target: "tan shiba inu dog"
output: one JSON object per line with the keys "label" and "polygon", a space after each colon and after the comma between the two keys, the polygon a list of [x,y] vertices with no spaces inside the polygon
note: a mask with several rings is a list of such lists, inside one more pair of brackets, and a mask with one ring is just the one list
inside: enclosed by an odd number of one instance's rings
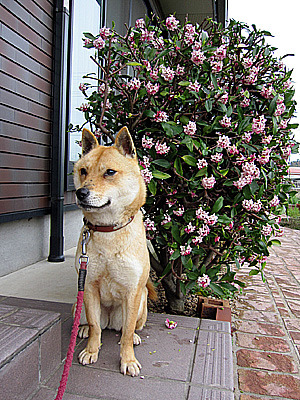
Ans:
{"label": "tan shiba inu dog", "polygon": [[[146,189],[144,181],[140,173],[135,149],[129,130],[125,127],[120,130],[113,146],[100,146],[92,133],[86,129],[83,130],[82,137],[83,156],[76,164],[74,170],[74,179],[76,190],[76,200],[78,205],[82,210],[91,235],[87,248],[87,254],[89,258],[88,269],[84,293],[84,300],[86,319],[85,325],[81,325],[79,332],[80,337],[88,337],[87,347],[79,354],[79,362],[84,365],[96,362],[101,342],[101,330],[107,327],[116,330],[122,330],[120,353],[121,364],[120,369],[122,373],[137,376],[140,371],[141,366],[134,354],[133,344],[138,345],[141,341],[135,330],[143,329],[147,316],[147,295],[155,297],[155,291],[149,279],[149,272],[150,266],[142,215],[140,209],[145,201]],[[79,241],[76,258],[77,262],[81,252],[81,246]]]}

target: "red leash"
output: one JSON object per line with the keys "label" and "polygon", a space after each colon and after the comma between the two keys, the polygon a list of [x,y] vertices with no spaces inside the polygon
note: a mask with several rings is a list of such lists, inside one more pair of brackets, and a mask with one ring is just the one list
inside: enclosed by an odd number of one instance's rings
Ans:
{"label": "red leash", "polygon": [[72,363],[78,330],[80,322],[80,317],[82,309],[83,301],[85,278],[86,278],[88,261],[89,261],[86,251],[86,246],[89,240],[90,234],[88,230],[83,230],[82,249],[82,253],[79,259],[80,268],[78,278],[78,290],[76,308],[75,313],[69,346],[62,376],[58,390],[55,400],[62,400],[66,387],[70,368]]}

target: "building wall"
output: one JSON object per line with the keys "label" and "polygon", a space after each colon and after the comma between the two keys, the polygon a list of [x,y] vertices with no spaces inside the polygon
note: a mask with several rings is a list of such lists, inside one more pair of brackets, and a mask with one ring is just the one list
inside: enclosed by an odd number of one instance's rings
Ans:
{"label": "building wall", "polygon": [[50,171],[51,121],[52,73],[53,10],[53,2],[47,0],[31,1],[21,0],[17,1],[9,0],[3,0],[0,7],[2,40],[1,41],[1,89],[0,156],[0,214],[20,212],[48,208],[50,191],[49,183]]}

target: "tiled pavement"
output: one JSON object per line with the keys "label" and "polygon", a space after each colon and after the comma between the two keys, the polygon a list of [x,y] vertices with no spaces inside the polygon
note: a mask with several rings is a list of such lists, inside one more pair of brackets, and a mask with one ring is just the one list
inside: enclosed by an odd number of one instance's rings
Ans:
{"label": "tiled pavement", "polygon": [[[233,400],[285,399],[300,400],[300,357],[300,232],[287,229],[281,247],[275,247],[266,267],[267,284],[264,284],[259,276],[249,278],[247,269],[239,272],[240,278],[248,283],[243,295],[235,303],[233,309],[232,336],[228,333],[228,325],[214,321],[183,317],[176,317],[179,327],[169,332],[164,326],[165,315],[155,314],[150,315],[146,328],[141,335],[143,342],[136,350],[137,357],[143,365],[142,378],[123,377],[118,371],[118,342],[119,338],[115,332],[105,332],[99,361],[93,366],[83,367],[77,364],[76,356],[84,344],[82,340],[78,342],[66,394],[63,400],[96,400],[146,399]],[[37,315],[33,323],[27,310],[20,319],[36,340],[29,357],[22,359],[24,371],[28,369],[28,360],[38,353],[39,361],[39,376],[34,376],[39,382],[38,391],[28,397],[25,390],[26,380],[15,377],[22,394],[18,397],[4,391],[4,400],[53,400],[63,367],[58,363],[56,369],[45,379],[46,370],[57,356],[58,345],[57,340],[57,312],[61,314],[61,357],[65,357],[71,327],[70,304],[16,298],[3,296],[0,300],[0,307],[12,307],[14,310],[10,319],[2,321],[5,326],[17,326],[13,314],[18,313],[18,306],[46,310],[46,325],[49,317],[54,325],[52,334],[43,333],[37,337],[36,331],[42,316]],[[52,353],[44,350],[43,357],[43,343],[53,348]],[[5,345],[0,339],[0,354],[4,354],[1,345]]]}
{"label": "tiled pavement", "polygon": [[239,277],[248,283],[243,295],[235,303],[233,310],[233,320],[232,324],[233,338],[233,348],[235,372],[235,391],[236,399],[243,400],[274,399],[300,399],[300,231],[292,230],[285,228],[285,236],[281,238],[282,246],[274,247],[268,260],[265,272],[267,281],[265,285],[259,276],[249,278],[247,268],[239,272]]}

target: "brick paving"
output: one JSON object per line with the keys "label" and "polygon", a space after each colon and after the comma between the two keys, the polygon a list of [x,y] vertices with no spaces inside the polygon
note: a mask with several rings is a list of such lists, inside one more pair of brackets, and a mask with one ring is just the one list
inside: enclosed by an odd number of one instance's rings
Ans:
{"label": "brick paving", "polygon": [[286,228],[284,237],[281,238],[282,246],[273,247],[265,269],[266,283],[263,283],[260,276],[248,277],[249,269],[244,268],[239,271],[239,279],[243,280],[247,285],[242,296],[236,301],[233,310],[233,320],[232,324],[235,377],[235,400],[282,399],[300,399],[300,231],[293,230]]}

